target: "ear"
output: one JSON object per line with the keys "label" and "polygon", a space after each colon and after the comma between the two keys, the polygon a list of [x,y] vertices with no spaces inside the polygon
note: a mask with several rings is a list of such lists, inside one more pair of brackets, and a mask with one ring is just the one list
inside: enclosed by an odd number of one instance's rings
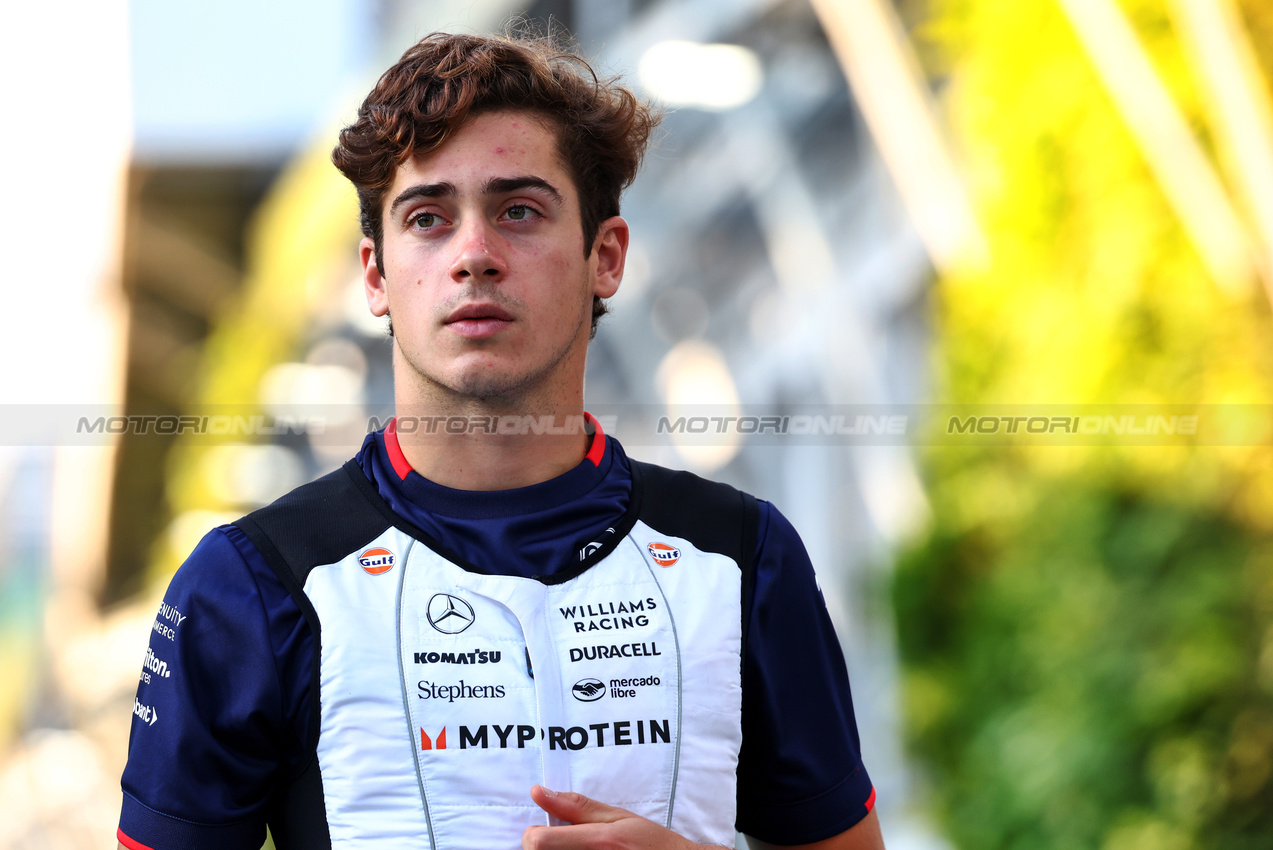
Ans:
{"label": "ear", "polygon": [[628,223],[621,216],[613,216],[600,223],[593,247],[593,258],[596,264],[593,285],[593,294],[605,299],[613,296],[618,290],[623,274],[630,233]]}
{"label": "ear", "polygon": [[383,317],[388,313],[389,307],[387,291],[385,285],[385,279],[378,267],[375,252],[375,245],[372,239],[364,236],[359,245],[359,252],[365,292],[371,313],[377,317]]}

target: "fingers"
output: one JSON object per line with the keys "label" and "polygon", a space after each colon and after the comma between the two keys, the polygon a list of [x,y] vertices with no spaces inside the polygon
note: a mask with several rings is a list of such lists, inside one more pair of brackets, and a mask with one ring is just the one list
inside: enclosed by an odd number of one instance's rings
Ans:
{"label": "fingers", "polygon": [[636,817],[633,813],[625,809],[604,804],[574,792],[556,792],[536,784],[531,790],[532,800],[549,814],[569,824],[612,823],[625,818]]}
{"label": "fingers", "polygon": [[603,824],[582,824],[576,825],[551,827],[545,826],[532,826],[527,828],[523,834],[522,843],[523,850],[576,850],[613,845],[613,838],[607,831],[614,828]]}
{"label": "fingers", "polygon": [[522,847],[526,850],[594,850],[598,848],[663,848],[687,848],[691,846],[686,840],[665,828],[622,808],[608,805],[574,792],[555,792],[537,784],[531,788],[531,799],[547,813],[566,824],[562,826],[531,826],[523,832]]}

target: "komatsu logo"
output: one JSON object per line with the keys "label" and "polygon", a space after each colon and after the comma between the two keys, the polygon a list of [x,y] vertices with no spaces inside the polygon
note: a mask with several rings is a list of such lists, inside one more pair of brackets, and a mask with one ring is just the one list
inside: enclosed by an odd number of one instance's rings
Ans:
{"label": "komatsu logo", "polygon": [[502,652],[497,650],[484,650],[476,649],[470,652],[413,652],[414,664],[436,664],[440,663],[469,665],[493,663],[501,662]]}
{"label": "komatsu logo", "polygon": [[376,547],[364,551],[358,558],[358,562],[365,572],[371,575],[380,575],[391,570],[397,560],[393,552],[383,547]]}

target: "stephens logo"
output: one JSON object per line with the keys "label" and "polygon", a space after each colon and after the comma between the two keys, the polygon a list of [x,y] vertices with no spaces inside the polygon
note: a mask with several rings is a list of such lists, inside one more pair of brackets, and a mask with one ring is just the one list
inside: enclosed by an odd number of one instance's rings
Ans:
{"label": "stephens logo", "polygon": [[499,699],[505,697],[506,690],[504,685],[470,685],[461,680],[456,685],[439,685],[426,681],[418,682],[418,698],[426,700],[444,700],[451,704],[457,699]]}
{"label": "stephens logo", "polygon": [[663,543],[651,543],[646,547],[651,556],[660,566],[669,567],[677,563],[681,554],[679,549]]}
{"label": "stephens logo", "polygon": [[572,693],[575,699],[585,702],[592,702],[597,700],[604,696],[606,692],[606,685],[602,682],[594,678],[587,678],[575,683],[572,688]]}
{"label": "stephens logo", "polygon": [[371,575],[380,575],[391,570],[396,561],[396,556],[388,549],[381,547],[377,547],[366,550],[359,556],[358,561],[364,571]]}
{"label": "stephens logo", "polygon": [[430,624],[437,630],[445,634],[455,635],[464,631],[473,624],[475,617],[473,609],[464,599],[445,593],[436,593],[429,601],[427,608],[427,617]]}

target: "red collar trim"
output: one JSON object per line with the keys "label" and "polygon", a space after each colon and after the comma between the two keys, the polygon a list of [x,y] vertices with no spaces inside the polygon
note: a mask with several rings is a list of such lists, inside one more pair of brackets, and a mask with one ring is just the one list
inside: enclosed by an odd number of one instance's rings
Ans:
{"label": "red collar trim", "polygon": [[[393,469],[400,479],[404,480],[413,469],[403,454],[396,432],[396,416],[390,420],[385,429],[384,436],[386,450]],[[594,430],[593,438],[585,459],[591,461],[595,467],[599,467],[605,453],[605,435],[599,422],[589,413],[585,411],[583,415],[587,423],[591,424]]]}
{"label": "red collar trim", "polygon": [[592,443],[589,450],[585,456],[585,458],[593,463],[595,467],[599,467],[605,452],[605,436],[599,422],[589,413],[585,411],[584,413],[585,421],[591,424],[594,429],[594,434]]}
{"label": "red collar trim", "polygon": [[396,434],[396,416],[390,420],[385,429],[385,445],[392,467],[401,480],[405,480],[412,468],[402,451],[399,440]]}

